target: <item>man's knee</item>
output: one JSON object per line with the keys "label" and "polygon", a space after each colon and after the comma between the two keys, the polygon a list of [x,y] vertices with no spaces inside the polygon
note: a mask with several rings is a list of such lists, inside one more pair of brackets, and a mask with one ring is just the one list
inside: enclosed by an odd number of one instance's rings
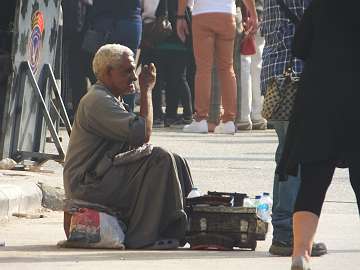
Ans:
{"label": "man's knee", "polygon": [[170,163],[172,161],[172,157],[173,157],[172,153],[165,149],[160,147],[154,147],[152,151],[151,157],[152,156],[154,158],[155,162],[166,162]]}

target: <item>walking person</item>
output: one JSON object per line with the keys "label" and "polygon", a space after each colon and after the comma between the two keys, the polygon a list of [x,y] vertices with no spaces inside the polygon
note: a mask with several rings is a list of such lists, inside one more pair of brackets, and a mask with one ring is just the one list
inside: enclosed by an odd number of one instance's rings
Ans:
{"label": "walking person", "polygon": [[[194,1],[192,23],[193,43],[196,66],[195,93],[195,119],[191,124],[184,127],[183,132],[202,133],[208,133],[208,123],[210,99],[211,79],[211,72],[213,65],[214,52],[220,82],[222,90],[222,102],[224,109],[224,113],[222,116],[222,121],[215,129],[216,133],[235,134],[236,100],[236,79],[233,67],[233,52],[236,27],[235,20],[236,8],[234,0],[211,1],[207,0]],[[180,0],[177,19],[177,31],[180,38],[184,43],[189,29],[184,17],[184,13],[187,2],[186,0]],[[257,28],[257,17],[253,0],[245,0],[249,7],[251,16],[248,22],[251,28]]]}
{"label": "walking person", "polygon": [[[265,46],[263,52],[263,62],[261,74],[261,86],[262,94],[265,94],[272,80],[283,75],[286,68],[292,60],[292,54],[291,52],[292,42],[295,32],[295,25],[288,17],[286,11],[278,4],[282,1],[291,12],[300,19],[303,15],[305,10],[312,1],[308,0],[291,1],[287,0],[264,0],[264,7],[263,20],[261,24],[261,32],[265,39]],[[278,137],[278,145],[275,156],[277,167],[274,178],[273,193],[273,207],[272,211],[273,239],[269,252],[274,255],[285,256],[290,256],[293,252],[293,238],[292,215],[296,198],[300,184],[300,174],[284,176],[288,181],[279,181],[278,165],[283,151],[285,139],[289,123],[288,121],[271,121],[274,127]],[[326,245],[320,243],[314,243],[312,250],[312,256],[319,256],[327,253]],[[292,67],[294,74],[299,77],[302,72],[303,66],[302,61],[295,58]],[[317,117],[315,113],[313,117]]]}
{"label": "walking person", "polygon": [[360,25],[356,14],[360,7],[359,1],[350,1],[351,9],[334,0],[313,0],[298,27],[295,35],[293,52],[296,57],[306,60],[295,103],[294,112],[290,122],[281,164],[281,168],[285,169],[290,174],[296,174],[300,165],[301,177],[301,182],[295,205],[293,217],[294,227],[294,247],[291,270],[310,270],[309,262],[313,247],[313,241],[327,190],[331,182],[336,167],[348,167],[352,187],[355,193],[358,207],[360,214],[360,145],[359,141],[360,135],[359,126],[360,120],[357,108],[360,97],[358,83],[360,72],[357,61],[360,57],[358,49],[360,45],[356,35]]}

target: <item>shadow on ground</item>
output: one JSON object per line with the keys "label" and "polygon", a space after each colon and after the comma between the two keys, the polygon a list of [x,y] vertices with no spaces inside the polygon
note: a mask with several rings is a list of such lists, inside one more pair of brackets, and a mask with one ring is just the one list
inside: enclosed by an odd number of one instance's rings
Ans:
{"label": "shadow on ground", "polygon": [[145,260],[159,260],[200,259],[207,259],[211,260],[226,259],[249,258],[267,258],[272,259],[268,252],[260,251],[247,251],[243,250],[225,251],[197,251],[186,249],[182,249],[167,251],[123,250],[125,251],[115,250],[85,249],[69,249],[59,248],[55,246],[47,245],[26,245],[24,246],[11,246],[1,249],[7,256],[0,256],[0,265],[4,263],[18,263],[55,262],[91,261],[102,261],[125,260],[130,261]]}

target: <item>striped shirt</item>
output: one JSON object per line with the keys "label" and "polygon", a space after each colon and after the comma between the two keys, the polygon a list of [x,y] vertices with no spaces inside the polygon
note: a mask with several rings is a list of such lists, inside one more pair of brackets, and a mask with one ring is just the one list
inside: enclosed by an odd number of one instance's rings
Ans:
{"label": "striped shirt", "polygon": [[[272,78],[282,75],[290,62],[292,57],[291,48],[293,39],[295,32],[295,26],[286,15],[286,13],[279,7],[277,0],[264,0],[264,5],[263,20],[261,23],[261,32],[265,39],[265,45],[262,57],[263,58],[261,76],[261,91],[264,95],[269,82]],[[312,0],[283,0],[294,15],[296,15],[300,20],[303,15],[305,10]],[[303,68],[302,60],[296,59],[294,61],[293,70],[296,76],[300,76]]]}

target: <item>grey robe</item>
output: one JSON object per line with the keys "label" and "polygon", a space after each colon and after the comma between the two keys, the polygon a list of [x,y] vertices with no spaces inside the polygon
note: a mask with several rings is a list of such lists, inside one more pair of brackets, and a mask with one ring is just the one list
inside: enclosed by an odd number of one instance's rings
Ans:
{"label": "grey robe", "polygon": [[120,214],[121,219],[127,226],[125,245],[130,248],[139,248],[149,245],[162,238],[173,238],[182,240],[185,235],[187,220],[183,207],[183,198],[182,187],[186,194],[192,186],[191,177],[186,162],[179,157],[158,147],[151,148],[148,144],[129,152],[135,146],[143,145],[145,137],[145,119],[134,114],[127,112],[122,103],[116,98],[102,85],[98,83],[91,87],[90,91],[82,98],[78,108],[71,135],[64,168],[64,185],[67,198],[72,199],[78,199],[107,206]]}

